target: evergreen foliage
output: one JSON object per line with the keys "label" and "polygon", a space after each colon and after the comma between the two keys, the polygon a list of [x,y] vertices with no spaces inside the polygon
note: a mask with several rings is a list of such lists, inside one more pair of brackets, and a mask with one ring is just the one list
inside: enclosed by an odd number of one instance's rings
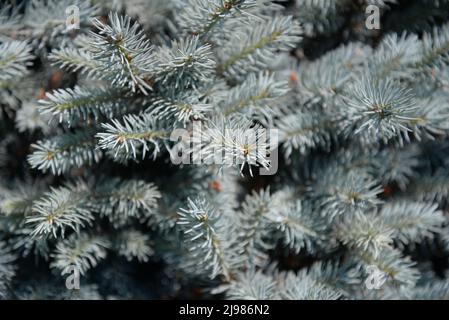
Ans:
{"label": "evergreen foliage", "polygon": [[[202,289],[200,298],[253,299],[448,299],[447,260],[449,256],[448,184],[449,146],[449,1],[348,0],[114,0],[9,0],[0,3],[0,298],[25,299],[70,299],[193,298],[194,289]],[[381,30],[369,30],[365,25],[367,5],[380,8]],[[65,278],[73,269],[81,275],[80,290],[65,289]],[[79,28],[67,27],[67,7],[74,5],[79,9]],[[367,283],[373,268],[383,273],[385,282],[373,290]],[[274,168],[274,176],[262,174]],[[276,130],[278,141],[269,135]],[[195,136],[199,126],[203,136]]]}

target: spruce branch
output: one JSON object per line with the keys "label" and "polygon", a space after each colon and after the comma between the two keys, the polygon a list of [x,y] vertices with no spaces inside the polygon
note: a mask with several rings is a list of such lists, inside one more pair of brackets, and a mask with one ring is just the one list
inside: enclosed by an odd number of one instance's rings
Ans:
{"label": "spruce branch", "polygon": [[226,104],[223,108],[223,113],[226,117],[236,113],[242,113],[251,116],[261,115],[269,118],[271,109],[275,109],[280,104],[279,101],[282,97],[286,95],[289,90],[287,82],[279,81],[275,80],[274,76],[267,73],[259,73],[258,75],[250,74],[246,80],[241,84],[230,89],[229,95]]}
{"label": "spruce branch", "polygon": [[393,228],[377,216],[366,214],[368,215],[359,215],[346,219],[336,227],[336,237],[345,245],[352,249],[359,250],[363,254],[367,254],[375,259],[377,258],[384,248],[390,248],[393,240]]}
{"label": "spruce branch", "polygon": [[310,37],[320,34],[332,33],[338,30],[344,23],[344,14],[350,1],[346,0],[339,1],[327,0],[295,0],[295,8],[298,20],[304,25],[305,34]]}
{"label": "spruce branch", "polygon": [[425,238],[431,238],[435,234],[443,231],[442,226],[446,220],[436,204],[421,202],[411,202],[399,201],[385,204],[380,212],[380,216],[384,223],[386,225],[394,231],[392,237],[405,245],[416,242],[416,243],[421,241]]}
{"label": "spruce branch", "polygon": [[153,48],[140,26],[137,22],[132,23],[130,17],[111,13],[108,15],[109,24],[105,24],[96,18],[93,25],[98,29],[98,33],[90,32],[90,50],[94,59],[101,63],[100,71],[107,71],[110,75],[113,84],[129,88],[134,92],[138,89],[145,94],[152,89],[151,82],[152,72],[155,60],[154,55]]}
{"label": "spruce branch", "polygon": [[272,209],[272,198],[269,190],[262,190],[258,193],[254,191],[252,194],[248,195],[242,205],[241,214],[241,221],[240,225],[241,233],[239,240],[243,248],[242,254],[246,256],[251,264],[258,265],[264,264],[267,258],[268,258],[266,252],[273,247],[268,240],[271,229],[267,217]]}
{"label": "spruce branch", "polygon": [[449,25],[446,24],[439,28],[434,28],[433,32],[424,33],[421,47],[419,60],[413,64],[413,68],[430,68],[434,66],[439,66],[447,63],[448,58],[449,46]]}
{"label": "spruce branch", "polygon": [[17,215],[20,225],[25,217],[32,213],[32,209],[34,201],[39,199],[43,193],[44,185],[41,183],[32,182],[26,181],[28,182],[19,182],[15,183],[14,187],[10,187],[2,192],[2,196],[0,198],[0,212],[10,218]]}
{"label": "spruce branch", "polygon": [[382,79],[378,80],[370,77],[364,77],[361,81],[354,85],[348,93],[344,95],[344,100],[347,107],[346,114],[346,118],[343,125],[346,131],[353,126],[355,134],[365,133],[362,137],[369,141],[374,139],[387,141],[392,138],[408,133],[411,129],[411,122],[416,120],[416,114],[418,106],[416,100],[411,91],[411,90],[390,79]]}
{"label": "spruce branch", "polygon": [[91,197],[95,210],[106,217],[115,225],[123,225],[129,222],[130,218],[147,219],[154,213],[157,207],[157,200],[161,198],[161,194],[157,187],[152,183],[148,183],[141,180],[129,180],[121,181],[118,179],[106,179],[100,182],[95,186]]}
{"label": "spruce branch", "polygon": [[86,201],[86,194],[73,189],[69,187],[61,187],[57,189],[53,188],[48,192],[39,200],[34,202],[32,210],[33,213],[26,218],[26,222],[33,230],[30,235],[33,237],[52,236],[56,238],[60,235],[64,237],[66,230],[71,230],[78,232],[84,227],[88,225],[92,222],[93,218],[91,211]]}
{"label": "spruce branch", "polygon": [[[0,7],[0,298],[72,299],[185,297],[208,298],[210,293],[233,299],[446,299],[449,291],[445,265],[438,263],[449,251],[448,195],[449,65],[448,0],[425,0],[411,4],[393,0],[185,0],[12,0]],[[91,272],[79,291],[67,290],[45,270],[46,266],[54,273]],[[381,30],[369,30],[367,5],[377,5],[383,14]],[[370,272],[376,268],[387,275],[381,290],[369,290]],[[252,175],[256,169],[278,169],[275,176]],[[132,272],[140,263],[156,272],[148,275]],[[153,277],[162,278],[155,290],[146,290]],[[278,141],[286,158],[276,162]],[[80,27],[67,25],[78,23],[75,9],[79,9]]]}
{"label": "spruce branch", "polygon": [[347,171],[333,167],[322,173],[322,176],[318,177],[312,192],[323,209],[323,213],[331,218],[345,214],[346,215],[358,214],[370,209],[374,208],[383,202],[378,197],[382,190],[377,181],[373,180],[365,171],[357,170]]}
{"label": "spruce branch", "polygon": [[340,263],[336,262],[325,262],[322,261],[315,263],[309,268],[305,270],[301,270],[298,275],[298,279],[307,278],[312,279],[315,284],[319,287],[329,289],[325,291],[331,291],[342,296],[350,296],[349,292],[352,285],[360,282],[360,276],[351,261]]}
{"label": "spruce branch", "polygon": [[310,62],[306,61],[293,69],[292,74],[296,80],[292,83],[295,94],[299,101],[305,104],[319,104],[326,108],[334,108],[341,104],[341,96],[350,81],[355,77],[355,73],[359,72],[367,59],[371,56],[372,50],[371,48],[360,43],[350,43],[341,46],[336,49],[326,53],[319,59]]}
{"label": "spruce branch", "polygon": [[423,285],[416,286],[412,288],[402,287],[398,290],[394,292],[390,292],[390,295],[386,295],[388,299],[399,300],[397,299],[410,300],[447,300],[449,297],[449,284],[447,280],[435,280],[430,282]]}
{"label": "spruce branch", "polygon": [[417,62],[420,56],[420,43],[417,35],[404,33],[400,35],[395,34],[389,34],[383,38],[379,46],[367,62],[367,66],[374,76],[381,78],[389,77],[402,78],[410,78],[413,71],[412,65]]}
{"label": "spruce branch", "polygon": [[59,175],[67,172],[74,167],[81,167],[84,165],[91,165],[100,161],[102,154],[101,150],[96,149],[96,140],[94,136],[95,131],[89,129],[85,130],[79,130],[73,133],[64,133],[59,136],[45,140],[38,141],[30,146],[36,150],[28,156],[28,161],[32,168],[36,168],[44,172],[50,170],[52,174]]}
{"label": "spruce branch", "polygon": [[211,278],[221,275],[228,281],[231,279],[233,266],[235,262],[232,256],[233,252],[235,253],[236,249],[231,247],[231,243],[228,239],[224,238],[226,225],[222,223],[225,221],[220,217],[218,212],[207,203],[205,199],[200,199],[192,200],[188,198],[188,208],[178,210],[179,219],[177,223],[182,229],[188,241],[187,245],[189,251],[205,270],[209,272]]}
{"label": "spruce branch", "polygon": [[425,140],[429,139],[432,140],[440,136],[440,137],[446,135],[449,130],[449,106],[446,102],[445,95],[440,95],[437,93],[431,98],[427,97],[417,102],[420,108],[416,112],[416,118],[409,123],[414,137],[418,140]]}
{"label": "spruce branch", "polygon": [[12,253],[10,249],[4,241],[0,241],[0,298],[6,298],[9,291],[8,290],[10,286],[10,282],[15,275],[15,267],[13,263],[16,261],[17,257]]}
{"label": "spruce branch", "polygon": [[219,52],[221,62],[217,67],[218,72],[230,78],[243,79],[248,73],[257,72],[274,61],[275,55],[278,51],[289,51],[300,41],[301,29],[298,23],[289,16],[276,16],[276,17],[265,20],[255,22],[238,28],[228,41],[223,44],[222,51]]}
{"label": "spruce branch", "polygon": [[298,201],[291,203],[284,203],[283,208],[276,210],[272,210],[267,217],[281,233],[284,245],[297,252],[305,249],[309,252],[313,252],[317,244],[319,244],[323,239],[322,234],[325,232],[326,226],[317,214],[313,211],[310,203]]}
{"label": "spruce branch", "polygon": [[238,278],[230,284],[226,292],[226,298],[233,300],[270,300],[276,298],[276,284],[274,280],[268,276],[259,271],[255,272],[254,270],[248,270],[247,272],[239,274]]}
{"label": "spruce branch", "polygon": [[11,248],[23,257],[33,256],[42,258],[46,261],[48,261],[50,252],[50,246],[51,240],[47,238],[39,237],[30,237],[30,235],[33,231],[33,228],[24,225],[26,220],[22,219],[20,227],[15,230],[12,233],[10,241],[9,240]]}
{"label": "spruce branch", "polygon": [[154,251],[149,244],[149,236],[139,231],[135,230],[128,231],[122,233],[119,242],[119,254],[125,257],[130,262],[134,257],[140,262],[147,262],[150,256],[153,255]]}
{"label": "spruce branch", "polygon": [[282,142],[285,153],[285,157],[288,159],[292,154],[294,150],[299,150],[300,154],[305,154],[314,149],[319,148],[328,149],[328,148],[333,140],[332,131],[334,126],[332,121],[317,110],[308,110],[308,112],[300,111],[294,112],[282,117],[275,123],[275,127],[280,130],[280,141]]}
{"label": "spruce branch", "polygon": [[257,5],[257,0],[212,0],[208,1],[196,0],[188,0],[183,7],[181,12],[177,17],[177,21],[186,34],[204,36],[215,31],[225,19],[234,16],[238,13],[243,12]]}
{"label": "spruce branch", "polygon": [[8,27],[0,31],[9,37],[29,38],[33,39],[34,44],[41,48],[48,43],[61,43],[61,38],[69,34],[72,29],[67,27],[67,20],[66,9],[72,5],[76,5],[79,11],[79,25],[84,27],[90,25],[90,20],[99,13],[99,6],[91,5],[89,0],[32,0],[26,2],[24,9],[24,13],[20,18],[20,23],[9,24]]}
{"label": "spruce branch", "polygon": [[416,180],[412,182],[408,190],[408,191],[413,197],[416,201],[431,202],[436,202],[440,204],[445,204],[449,195],[449,183],[448,185],[449,172],[445,169],[441,168],[434,173],[430,175],[419,175]]}
{"label": "spruce branch", "polygon": [[50,264],[50,268],[55,268],[61,270],[61,274],[70,273],[74,272],[69,268],[76,268],[81,275],[84,275],[88,270],[97,266],[99,262],[105,258],[107,254],[107,250],[110,246],[110,242],[101,237],[91,236],[84,233],[80,234],[73,234],[68,238],[57,243],[55,251],[51,255],[53,260]]}
{"label": "spruce branch", "polygon": [[[22,15],[20,13],[20,6],[17,6],[9,4],[5,4],[0,10],[0,40],[3,37],[20,28],[20,23],[22,19]],[[8,37],[5,38],[8,39]]]}
{"label": "spruce branch", "polygon": [[96,135],[99,139],[99,147],[102,149],[108,149],[115,152],[114,157],[119,156],[119,152],[125,152],[128,157],[136,159],[141,148],[142,160],[148,152],[152,152],[153,159],[161,152],[160,143],[168,137],[169,133],[165,129],[161,129],[157,123],[155,118],[148,114],[143,114],[139,116],[130,114],[123,117],[122,121],[115,119],[109,123],[101,125],[105,132],[101,132]]}
{"label": "spruce branch", "polygon": [[342,296],[340,292],[332,289],[323,284],[318,282],[310,276],[301,274],[297,276],[292,273],[288,273],[284,281],[285,285],[280,288],[280,298],[288,300],[338,300]]}
{"label": "spruce branch", "polygon": [[96,60],[91,52],[84,48],[80,48],[69,46],[61,48],[52,50],[48,57],[52,64],[60,67],[72,72],[79,72],[86,75],[100,79],[104,78],[109,75],[111,75],[111,71],[101,69],[102,67],[101,61]]}
{"label": "spruce branch", "polygon": [[378,152],[372,160],[372,164],[375,175],[381,177],[382,181],[382,185],[387,185],[395,182],[401,190],[405,190],[407,186],[416,175],[416,170],[419,165],[419,157],[421,152],[417,145],[411,144],[401,149],[395,148],[387,148]]}
{"label": "spruce branch", "polygon": [[119,113],[124,104],[129,103],[129,96],[126,91],[116,88],[107,88],[97,87],[93,89],[91,88],[77,86],[72,89],[59,89],[50,93],[46,93],[46,99],[39,101],[40,105],[40,109],[43,114],[51,114],[52,117],[58,117],[60,122],[75,123],[82,120],[88,120],[92,115],[96,121],[102,116],[109,118]]}
{"label": "spruce branch", "polygon": [[357,255],[359,260],[359,266],[364,269],[365,269],[367,265],[374,265],[388,276],[387,280],[389,283],[398,284],[407,288],[414,287],[419,278],[419,271],[415,268],[416,264],[408,257],[404,257],[399,250],[389,248],[385,248],[378,254],[377,258],[367,253],[361,253]]}
{"label": "spruce branch", "polygon": [[4,81],[22,77],[27,73],[27,67],[31,66],[34,58],[31,52],[32,48],[27,42],[23,41],[11,41],[7,42],[0,43],[0,81]]}
{"label": "spruce branch", "polygon": [[163,46],[158,49],[155,55],[157,63],[154,69],[154,78],[160,88],[165,88],[169,83],[173,91],[182,90],[188,88],[196,89],[200,84],[211,80],[214,76],[215,72],[215,62],[213,59],[211,45],[201,43],[198,36],[172,41],[170,46]]}
{"label": "spruce branch", "polygon": [[146,112],[158,118],[168,120],[174,119],[177,123],[182,123],[185,127],[189,121],[206,120],[206,116],[212,112],[213,106],[210,104],[202,102],[199,98],[197,92],[194,91],[174,97],[155,97],[150,99],[150,105],[147,109]]}
{"label": "spruce branch", "polygon": [[211,126],[204,131],[201,136],[199,142],[194,135],[194,147],[192,151],[193,160],[208,163],[213,163],[217,160],[221,167],[230,167],[240,165],[240,170],[241,174],[246,164],[248,167],[252,176],[252,165],[269,169],[270,165],[268,158],[270,145],[267,141],[267,132],[265,128],[260,125],[254,123],[250,120],[243,118],[230,117],[224,118],[219,117],[210,122]]}
{"label": "spruce branch", "polygon": [[388,7],[388,3],[396,4],[397,2],[397,0],[366,0],[366,3],[369,5],[375,5],[379,7]]}
{"label": "spruce branch", "polygon": [[23,102],[21,108],[17,110],[16,114],[15,123],[16,128],[20,132],[32,132],[41,131],[45,134],[49,132],[53,129],[53,125],[50,118],[47,114],[41,114],[38,109],[34,101],[33,102],[27,101],[28,102]]}

